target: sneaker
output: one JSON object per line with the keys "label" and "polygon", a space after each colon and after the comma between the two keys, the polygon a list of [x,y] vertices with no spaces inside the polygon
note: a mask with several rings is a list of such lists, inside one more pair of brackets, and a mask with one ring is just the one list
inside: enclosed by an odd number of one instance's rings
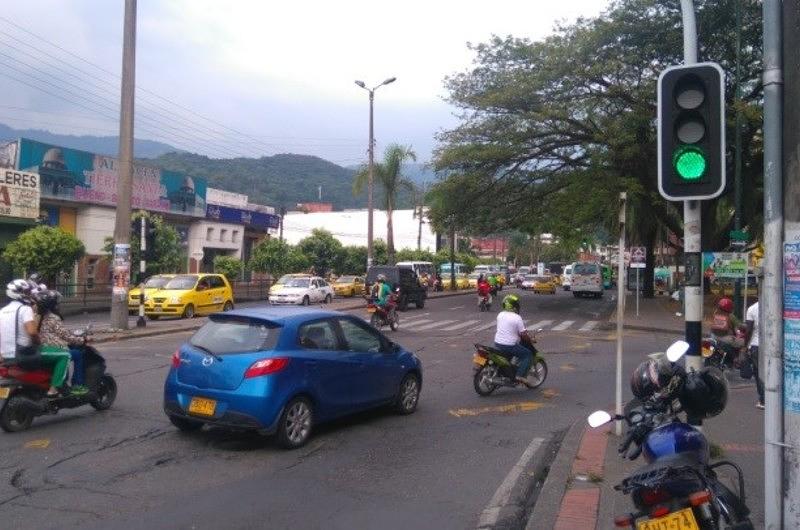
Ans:
{"label": "sneaker", "polygon": [[76,395],[83,395],[88,393],[89,391],[88,387],[87,387],[83,385],[76,385],[71,388],[71,394]]}
{"label": "sneaker", "polygon": [[756,407],[758,409],[763,410],[765,409],[765,405],[763,403],[757,402]]}

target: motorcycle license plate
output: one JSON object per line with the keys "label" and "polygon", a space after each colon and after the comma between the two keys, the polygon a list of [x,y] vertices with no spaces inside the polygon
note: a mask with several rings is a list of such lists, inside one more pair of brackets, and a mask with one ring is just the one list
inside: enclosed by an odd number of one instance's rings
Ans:
{"label": "motorcycle license plate", "polygon": [[711,348],[705,347],[703,347],[701,352],[702,356],[702,357],[706,358],[710,356],[711,356],[712,352]]}
{"label": "motorcycle license plate", "polygon": [[6,387],[0,387],[0,399],[5,399],[9,397],[10,393],[10,388]]}
{"label": "motorcycle license plate", "polygon": [[478,365],[482,366],[486,364],[487,360],[486,358],[480,355],[474,353],[473,358],[473,362]]}
{"label": "motorcycle license plate", "polygon": [[642,521],[637,523],[637,530],[700,530],[691,508],[687,508],[676,512],[671,513],[663,517]]}
{"label": "motorcycle license plate", "polygon": [[188,409],[190,413],[206,416],[213,416],[215,411],[216,404],[216,400],[194,397],[191,401]]}
{"label": "motorcycle license plate", "polygon": [[375,307],[368,307],[367,310],[368,313],[375,313],[377,310],[377,308]]}

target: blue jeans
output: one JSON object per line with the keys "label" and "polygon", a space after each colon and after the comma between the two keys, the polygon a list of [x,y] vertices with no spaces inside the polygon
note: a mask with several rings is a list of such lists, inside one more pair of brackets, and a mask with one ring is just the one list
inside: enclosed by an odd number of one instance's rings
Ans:
{"label": "blue jeans", "polygon": [[85,384],[83,350],[79,347],[74,347],[72,346],[68,349],[74,365],[71,381],[72,386],[83,385]]}
{"label": "blue jeans", "polygon": [[519,361],[517,368],[517,377],[524,377],[531,365],[533,357],[533,353],[530,349],[519,343],[515,345],[503,345],[495,343],[494,345],[496,349],[502,352],[518,357]]}

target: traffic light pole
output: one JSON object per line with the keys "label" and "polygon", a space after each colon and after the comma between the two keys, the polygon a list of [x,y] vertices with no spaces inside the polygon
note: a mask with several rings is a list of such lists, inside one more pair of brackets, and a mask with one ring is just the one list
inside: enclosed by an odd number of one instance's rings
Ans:
{"label": "traffic light pole", "polygon": [[[696,200],[686,200],[684,204],[684,257],[685,261],[684,280],[685,320],[685,338],[690,347],[685,360],[687,370],[692,369],[699,370],[704,366],[700,352],[700,346],[702,335],[702,319],[703,303],[701,257],[701,215],[700,202]],[[688,65],[697,63],[697,33],[693,0],[681,0],[681,4],[683,28],[684,64]]]}
{"label": "traffic light pole", "polygon": [[145,310],[144,306],[145,298],[144,279],[146,267],[145,252],[147,248],[146,239],[146,228],[147,222],[146,218],[143,214],[140,220],[140,272],[138,280],[140,285],[139,302],[139,315],[137,321],[137,327],[146,327]]}

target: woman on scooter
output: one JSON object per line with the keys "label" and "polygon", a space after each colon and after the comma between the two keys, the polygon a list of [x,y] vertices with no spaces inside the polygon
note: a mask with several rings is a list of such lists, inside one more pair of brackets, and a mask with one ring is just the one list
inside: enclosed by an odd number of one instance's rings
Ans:
{"label": "woman on scooter", "polygon": [[[42,353],[51,356],[67,356],[67,367],[71,356],[74,364],[71,393],[76,394],[86,393],[88,390],[84,385],[83,355],[79,349],[70,349],[69,346],[80,344],[82,340],[74,337],[62,324],[62,318],[58,308],[61,296],[56,290],[45,290],[37,293],[35,299],[40,317],[40,334],[42,346]],[[66,365],[63,370],[63,375],[59,374],[60,383],[56,385],[56,375],[54,369],[53,386],[59,387],[65,383],[66,374]]]}

